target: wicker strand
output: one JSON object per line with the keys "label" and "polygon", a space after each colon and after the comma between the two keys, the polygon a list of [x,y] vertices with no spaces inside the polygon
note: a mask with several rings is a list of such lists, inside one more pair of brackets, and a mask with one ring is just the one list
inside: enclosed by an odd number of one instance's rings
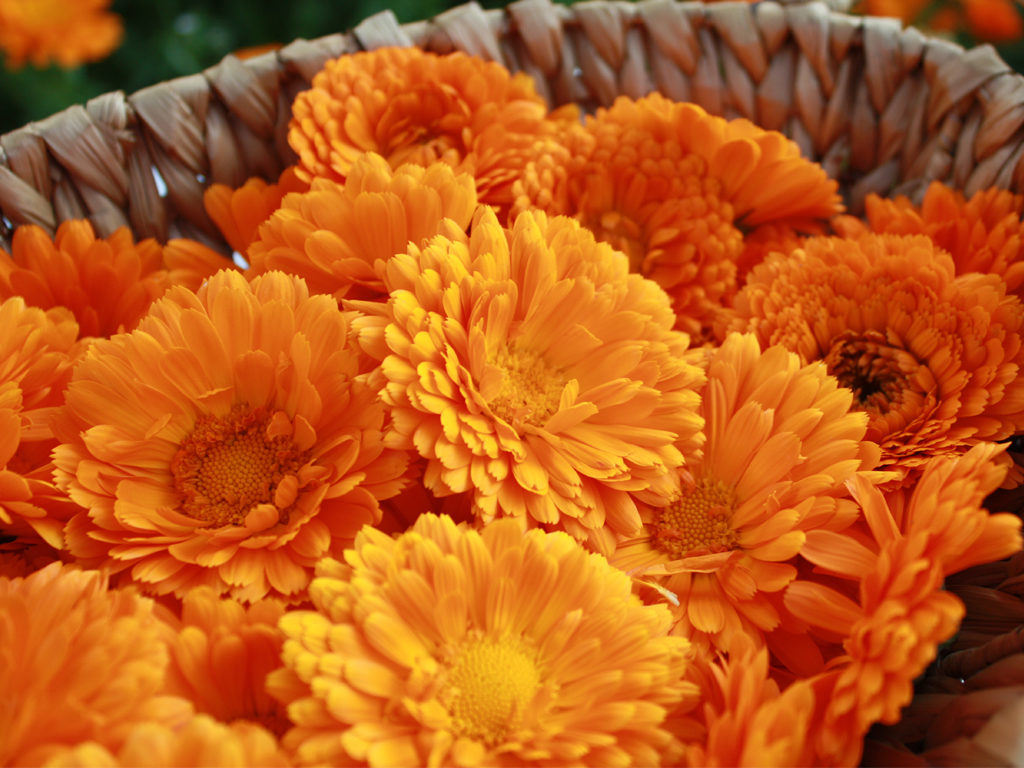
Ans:
{"label": "wicker strand", "polygon": [[640,1],[590,0],[569,6],[555,6],[548,0],[518,0],[504,9],[485,11],[473,2],[424,21],[401,25],[389,11],[367,19],[350,33],[296,41],[279,50],[243,62],[231,56],[199,74],[162,83],[131,94],[111,93],[0,137],[0,246],[9,248],[12,228],[32,222],[52,232],[62,220],[86,215],[103,235],[126,224],[138,235],[165,239],[185,235],[228,249],[202,208],[202,190],[213,181],[236,186],[250,176],[273,178],[295,158],[286,142],[290,103],[330,57],[386,45],[415,45],[438,53],[462,49],[529,73],[552,105],[573,101],[590,111],[609,104],[619,95],[638,97],[653,89],[728,117],[744,117],[785,133],[840,181],[851,211],[858,212],[869,192],[920,194],[930,181],[940,179],[969,192],[996,184],[1020,191],[1024,177],[1024,82],[986,45],[968,51],[888,20],[849,16],[824,3]]}

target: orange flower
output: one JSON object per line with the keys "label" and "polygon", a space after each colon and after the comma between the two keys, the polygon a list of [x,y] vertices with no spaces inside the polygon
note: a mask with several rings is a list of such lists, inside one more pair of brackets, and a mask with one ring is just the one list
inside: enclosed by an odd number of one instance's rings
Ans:
{"label": "orange flower", "polygon": [[260,600],[247,608],[236,601],[218,595],[214,590],[204,586],[191,591],[182,600],[180,620],[169,621],[168,643],[171,659],[165,691],[191,701],[198,712],[205,713],[223,722],[242,720],[256,721],[274,733],[282,734],[289,724],[282,707],[265,692],[265,675],[281,665],[280,657],[284,636],[276,624],[285,611],[283,603],[270,599]]}
{"label": "orange flower", "polygon": [[86,62],[104,58],[120,44],[123,32],[121,16],[107,12],[112,0],[0,0],[0,50],[4,52],[6,65],[12,69],[19,68],[27,61],[40,68],[55,63],[64,68],[72,68]]}
{"label": "orange flower", "polygon": [[393,171],[381,156],[367,153],[355,158],[344,186],[328,179],[316,179],[308,192],[286,195],[277,211],[263,224],[247,253],[253,275],[277,268],[305,279],[312,292],[356,299],[382,299],[386,293],[380,275],[383,264],[395,254],[405,252],[410,242],[417,245],[442,231],[448,218],[463,232],[469,225],[477,202],[471,176],[454,173],[450,167],[439,162],[428,167],[406,164]]}
{"label": "orange flower", "polygon": [[980,191],[968,198],[961,192],[936,181],[929,186],[919,207],[905,197],[882,198],[873,194],[865,200],[867,222],[848,216],[837,217],[833,222],[837,233],[848,238],[856,238],[867,232],[907,235],[923,234],[931,238],[935,245],[951,254],[957,275],[972,272],[994,273],[1003,278],[1009,292],[1024,296],[1024,196],[995,188]]}
{"label": "orange flower", "polygon": [[57,483],[85,508],[69,522],[66,534],[70,551],[83,562],[122,572],[151,592],[183,595],[203,583],[241,600],[255,601],[269,593],[301,600],[315,562],[324,555],[341,552],[362,525],[380,520],[378,501],[399,491],[407,457],[383,446],[384,409],[362,377],[372,366],[349,341],[351,316],[341,312],[331,297],[310,295],[301,279],[272,272],[249,283],[237,272],[221,271],[195,294],[178,286],[156,303],[134,332],[94,342],[87,357],[76,368],[54,430],[63,442],[55,451]]}
{"label": "orange flower", "polygon": [[0,646],[3,657],[0,663],[0,685],[6,706],[0,708],[0,765],[38,765],[60,748],[88,740],[116,748],[140,722],[150,719],[173,719],[185,711],[178,703],[158,697],[167,663],[167,650],[160,638],[159,623],[153,612],[152,601],[125,590],[108,591],[105,576],[54,563],[22,579],[0,578]]}
{"label": "orange flower", "polygon": [[0,535],[24,537],[20,545],[28,545],[36,535],[55,547],[62,546],[62,526],[76,508],[53,484],[50,452],[55,445],[49,422],[52,412],[63,400],[63,393],[81,349],[76,342],[78,327],[67,310],[60,308],[47,311],[27,306],[19,296],[0,301]]}
{"label": "orange flower", "polygon": [[878,447],[864,442],[865,415],[850,411],[852,397],[818,364],[800,366],[797,356],[776,345],[762,353],[755,337],[733,334],[711,355],[699,413],[705,420],[706,442],[701,453],[688,461],[685,470],[693,478],[677,477],[676,497],[666,506],[643,508],[644,527],[637,536],[623,539],[610,559],[613,564],[645,580],[652,579],[678,599],[679,632],[729,651],[734,642],[753,640],[759,646],[765,633],[792,625],[781,606],[780,593],[798,574],[793,561],[810,531],[820,528],[840,530],[856,520],[856,506],[846,496],[845,482],[860,471],[873,469]]}
{"label": "orange flower", "polygon": [[812,532],[801,554],[813,563],[828,583],[796,582],[786,590],[785,604],[826,639],[840,638],[844,654],[830,660],[830,670],[815,682],[821,701],[820,723],[815,726],[818,755],[820,762],[857,764],[863,735],[874,722],[895,723],[912,696],[912,682],[935,657],[937,647],[955,632],[964,612],[962,601],[942,588],[943,576],[956,569],[1005,557],[1021,548],[1020,518],[1011,514],[990,515],[980,506],[985,496],[997,487],[1005,470],[992,464],[995,456],[1006,447],[983,442],[959,457],[939,457],[928,462],[914,491],[898,490],[887,497],[856,477],[851,484],[864,515],[863,535],[842,537],[827,531]]}
{"label": "orange flower", "polygon": [[299,764],[440,765],[671,765],[681,748],[663,727],[668,709],[693,705],[697,689],[683,678],[691,654],[686,640],[668,635],[672,617],[663,606],[645,606],[631,593],[630,580],[597,555],[585,553],[568,535],[532,530],[524,533],[516,520],[500,520],[478,532],[439,516],[425,515],[396,540],[368,527],[360,533],[344,564],[327,558],[320,563],[310,593],[316,610],[287,612],[281,623],[286,635],[283,669],[271,674],[267,686],[286,704],[296,726],[282,738]]}
{"label": "orange flower", "polygon": [[257,725],[241,721],[223,724],[206,715],[200,714],[177,726],[154,722],[145,722],[135,726],[120,748],[112,750],[92,741],[58,751],[46,761],[46,768],[178,768],[182,766],[202,766],[206,768],[286,768],[290,763],[272,734]]}
{"label": "orange flower", "polygon": [[163,262],[162,247],[154,240],[148,239],[135,243],[129,229],[121,228],[107,238],[97,238],[90,223],[84,219],[62,222],[53,240],[39,227],[28,225],[17,228],[13,236],[11,256],[0,251],[0,297],[23,296],[28,304],[46,309],[58,306],[68,307],[75,314],[82,336],[108,336],[123,330],[131,330],[146,311],[152,301],[163,293],[170,284]]}
{"label": "orange flower", "polygon": [[365,151],[381,154],[394,169],[405,163],[428,165],[441,161],[473,176],[482,202],[505,207],[512,202],[512,185],[531,156],[536,141],[552,136],[577,119],[576,109],[558,111],[549,120],[546,106],[526,73],[512,74],[500,65],[457,52],[442,56],[415,47],[382,49],[351,54],[327,62],[323,70],[314,77],[311,88],[295,97],[288,139],[299,158],[298,175],[309,182],[316,177],[345,181],[356,158]]}
{"label": "orange flower", "polygon": [[978,41],[998,44],[1019,41],[1024,34],[1024,24],[1018,4],[1009,0],[962,0],[964,21],[968,31]]}
{"label": "orange flower", "polygon": [[280,207],[282,199],[287,193],[306,191],[310,186],[298,177],[294,166],[290,166],[280,173],[277,183],[269,183],[258,177],[248,179],[239,189],[233,189],[223,184],[213,184],[204,191],[203,201],[207,213],[216,224],[231,247],[240,254],[245,254],[250,244],[256,239],[259,226],[264,222]]}
{"label": "orange flower", "polygon": [[1024,363],[1021,335],[1024,324],[1024,307],[1016,296],[1008,295],[999,276],[970,273],[955,277],[952,258],[924,236],[865,235],[858,239],[812,238],[793,254],[772,256],[752,271],[746,285],[733,302],[736,315],[728,328],[755,331],[763,344],[781,344],[799,353],[805,361],[823,360],[841,383],[855,391],[857,407],[869,413],[868,439],[881,443],[883,464],[905,474],[922,465],[930,456],[963,451],[981,440],[1003,440],[1024,428],[1024,379],[1017,374]]}
{"label": "orange flower", "polygon": [[796,144],[776,132],[765,131],[746,120],[725,121],[692,104],[673,103],[657,93],[635,101],[620,96],[610,109],[601,109],[582,126],[562,131],[561,146],[548,144],[549,151],[528,166],[517,188],[516,211],[538,207],[550,213],[573,215],[599,238],[628,254],[632,270],[655,280],[671,295],[682,329],[693,334],[709,324],[716,310],[737,288],[737,262],[744,250],[743,232],[766,224],[813,229],[840,209],[836,182],[828,179],[822,168],[802,158]]}
{"label": "orange flower", "polygon": [[392,295],[387,305],[377,305],[387,327],[360,322],[361,344],[383,358],[384,401],[393,408],[388,445],[418,452],[428,460],[423,483],[437,495],[470,492],[477,515],[486,523],[500,514],[521,517],[525,524],[559,526],[600,550],[609,550],[615,535],[632,533],[641,525],[635,499],[663,500],[676,491],[672,471],[684,462],[684,453],[695,451],[700,422],[696,412],[701,371],[685,360],[689,338],[671,329],[673,318],[667,297],[655,283],[627,273],[626,259],[567,218],[523,213],[509,232],[500,227],[491,208],[482,207],[472,225],[472,236],[455,241],[440,236],[387,262],[384,280]]}
{"label": "orange flower", "polygon": [[705,736],[687,746],[687,764],[694,767],[731,766],[789,766],[814,764],[810,728],[815,711],[815,693],[808,681],[797,681],[782,691],[769,676],[768,653],[766,649],[741,643],[729,657],[706,665],[692,665],[691,669],[705,678],[701,687]]}

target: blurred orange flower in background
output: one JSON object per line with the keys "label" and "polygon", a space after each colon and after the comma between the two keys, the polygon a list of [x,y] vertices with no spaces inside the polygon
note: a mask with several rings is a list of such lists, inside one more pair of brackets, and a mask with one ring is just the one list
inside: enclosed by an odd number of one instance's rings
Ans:
{"label": "blurred orange flower in background", "polygon": [[118,332],[133,329],[153,301],[177,281],[197,289],[201,281],[230,262],[206,246],[190,240],[176,239],[163,246],[151,237],[136,242],[130,230],[123,226],[107,237],[98,237],[88,220],[70,220],[61,223],[52,239],[42,228],[32,225],[20,226],[13,235],[11,254],[0,251],[0,297],[22,296],[29,305],[43,308],[66,307],[73,312],[82,337],[106,337]]}
{"label": "blurred orange flower in background", "polygon": [[12,69],[18,68],[29,62],[38,68],[54,63],[69,69],[85,62],[102,59],[120,44],[123,33],[122,17],[108,11],[112,0],[0,0],[0,49],[3,53],[6,66]]}
{"label": "blurred orange flower in background", "polygon": [[69,310],[61,307],[47,311],[26,305],[21,297],[0,300],[0,453],[0,535],[19,537],[18,547],[30,546],[32,537],[40,537],[51,546],[60,547],[63,542],[62,530],[64,523],[76,508],[53,483],[50,453],[56,444],[50,424],[52,414],[63,402],[64,390],[72,375],[72,367],[82,353],[82,345],[77,342],[78,328]]}
{"label": "blurred orange flower in background", "polygon": [[999,44],[1017,41],[1024,35],[1024,18],[1018,4],[1012,0],[940,0],[934,3],[927,0],[862,0],[855,10],[868,15],[899,18],[905,25],[919,25],[926,31],[941,32],[966,31],[977,41]]}

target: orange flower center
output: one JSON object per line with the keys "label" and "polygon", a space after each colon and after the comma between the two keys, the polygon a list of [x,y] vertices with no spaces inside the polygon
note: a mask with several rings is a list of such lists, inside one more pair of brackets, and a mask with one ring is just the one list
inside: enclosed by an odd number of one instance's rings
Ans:
{"label": "orange flower center", "polygon": [[674,558],[694,555],[726,552],[738,548],[738,538],[731,526],[731,517],[735,500],[732,488],[723,482],[710,478],[699,478],[692,487],[685,489],[680,497],[671,504],[661,510],[656,521],[652,526],[652,543],[655,548]]}
{"label": "orange flower center", "polygon": [[454,92],[436,84],[426,84],[406,93],[392,94],[376,126],[377,142],[392,168],[407,162],[425,166],[441,160],[455,166],[462,158],[464,147],[461,141],[461,133],[468,108]]}
{"label": "orange flower center", "polygon": [[837,378],[842,385],[852,390],[855,396],[855,407],[874,415],[884,415],[892,409],[900,408],[906,400],[915,400],[914,393],[921,395],[926,394],[918,383],[922,365],[911,353],[888,344],[881,332],[869,331],[864,333],[845,332],[834,338],[830,349],[824,359],[830,373]]}
{"label": "orange flower center", "polygon": [[541,426],[558,410],[565,381],[559,370],[549,365],[541,355],[527,350],[518,350],[513,346],[502,346],[491,359],[491,364],[499,368],[503,374],[502,382],[496,395],[488,400],[488,404],[493,413],[510,424],[516,425],[527,424]]}
{"label": "orange flower center", "polygon": [[492,746],[502,741],[521,724],[523,715],[530,711],[533,700],[541,685],[541,677],[535,651],[520,638],[507,636],[498,640],[483,638],[471,640],[461,647],[448,675],[447,684],[442,700],[446,699],[456,735],[480,741]]}
{"label": "orange flower center", "polygon": [[307,459],[306,453],[298,450],[287,435],[268,436],[268,429],[271,419],[262,408],[252,409],[241,403],[225,417],[205,416],[199,419],[193,431],[183,442],[171,462],[175,488],[182,496],[182,512],[189,517],[219,525],[243,525],[254,508],[261,505],[264,510],[275,506],[279,522],[287,522],[287,510],[293,502],[298,485],[296,475]]}

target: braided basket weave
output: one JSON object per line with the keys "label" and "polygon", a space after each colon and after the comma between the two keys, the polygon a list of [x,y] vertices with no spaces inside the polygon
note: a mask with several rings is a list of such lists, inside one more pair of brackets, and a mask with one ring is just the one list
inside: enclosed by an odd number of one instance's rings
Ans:
{"label": "braided basket weave", "polygon": [[932,179],[945,180],[969,193],[991,185],[1024,189],[1024,82],[988,45],[966,50],[950,42],[928,38],[893,19],[848,16],[820,3],[643,1],[635,3],[594,0],[561,7],[544,0],[517,0],[502,10],[485,11],[472,2],[425,21],[400,26],[389,11],[371,17],[347,33],[296,41],[279,50],[244,62],[230,56],[205,71],[132,93],[112,92],[0,137],[0,245],[7,247],[11,228],[31,222],[51,231],[64,219],[88,217],[101,235],[128,225],[138,237],[192,237],[224,250],[226,246],[202,207],[202,190],[213,181],[237,187],[250,176],[273,178],[295,158],[285,141],[291,101],[328,59],[346,53],[389,45],[414,45],[440,53],[458,49],[529,73],[552,106],[574,101],[587,109],[610,104],[618,94],[638,97],[654,89],[727,117],[746,117],[766,128],[783,131],[840,181],[850,210],[857,213],[867,192],[916,194]]}
{"label": "braided basket weave", "polygon": [[[968,193],[994,185],[1024,192],[1024,81],[987,45],[969,50],[900,26],[896,20],[850,16],[823,3],[725,2],[710,4],[656,0],[632,3],[595,0],[559,7],[547,0],[517,0],[502,10],[485,11],[472,2],[425,21],[401,25],[389,11],[371,17],[347,33],[294,42],[274,52],[243,61],[231,56],[201,73],[152,86],[131,95],[112,92],[0,137],[0,246],[8,250],[13,229],[31,222],[52,233],[63,220],[87,217],[103,236],[125,225],[139,238],[191,237],[227,253],[231,250],[203,209],[203,190],[214,181],[236,187],[253,175],[271,180],[296,159],[286,142],[291,102],[330,57],[389,45],[416,46],[439,53],[461,50],[529,73],[552,106],[574,102],[589,110],[610,104],[619,95],[638,97],[654,89],[727,117],[746,117],[766,128],[782,131],[838,180],[850,211],[858,214],[868,193],[920,195],[931,180],[942,180]],[[953,763],[1024,764],[1024,587],[1024,560],[978,569],[954,586],[970,609],[965,629],[925,681],[931,694],[895,732],[881,735],[867,760]],[[950,710],[952,699],[991,685],[985,670],[999,660],[1012,673],[1005,685],[992,673],[1001,690],[975,724],[954,735],[937,724],[963,716],[969,704]],[[1006,621],[972,622],[970,611],[999,605]],[[938,750],[936,739],[945,736],[957,743]]]}

